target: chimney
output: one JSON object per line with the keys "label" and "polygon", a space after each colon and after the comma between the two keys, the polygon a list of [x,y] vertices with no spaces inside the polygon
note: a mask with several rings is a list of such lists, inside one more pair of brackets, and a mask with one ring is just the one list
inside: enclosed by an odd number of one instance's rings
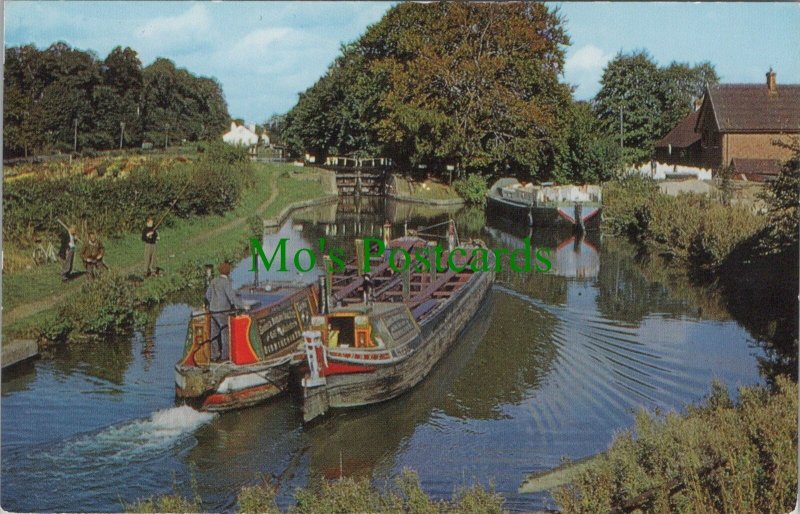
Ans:
{"label": "chimney", "polygon": [[231,123],[231,131],[235,130],[236,126],[236,124],[233,120]]}
{"label": "chimney", "polygon": [[767,82],[768,93],[772,96],[777,95],[776,73],[770,68],[769,72],[766,74]]}

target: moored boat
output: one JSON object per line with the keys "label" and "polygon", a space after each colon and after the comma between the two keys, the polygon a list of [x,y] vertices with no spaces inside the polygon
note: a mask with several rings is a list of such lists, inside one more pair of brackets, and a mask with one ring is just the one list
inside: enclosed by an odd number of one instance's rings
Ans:
{"label": "moored boat", "polygon": [[525,222],[528,226],[543,227],[569,227],[579,231],[599,229],[602,195],[601,187],[596,185],[546,185],[522,184],[514,178],[503,178],[494,183],[487,193],[487,208],[514,222]]}
{"label": "moored boat", "polygon": [[289,379],[289,367],[303,356],[298,351],[298,344],[302,344],[301,333],[309,327],[311,318],[318,313],[318,286],[311,284],[305,286],[273,283],[267,286],[246,286],[237,291],[248,310],[228,312],[230,352],[229,360],[211,363],[210,340],[211,314],[207,311],[195,311],[190,319],[184,355],[175,366],[176,397],[194,404],[202,410],[221,411],[250,406],[266,400],[286,391]]}
{"label": "moored boat", "polygon": [[[334,306],[325,313],[312,318],[311,329],[303,333],[307,368],[302,379],[304,421],[309,421],[334,408],[345,408],[371,404],[395,398],[414,386],[427,376],[444,354],[457,342],[459,335],[478,309],[494,280],[494,262],[491,252],[487,252],[488,270],[473,271],[470,266],[476,246],[469,245],[453,250],[453,265],[443,272],[430,265],[426,271],[423,261],[412,259],[408,271],[394,273],[390,271],[388,256],[374,268],[368,279],[373,285],[363,294],[364,276],[333,276],[330,282],[335,286],[326,303]],[[425,240],[415,237],[403,237],[390,242],[389,247],[401,247],[413,256],[417,250],[431,246]],[[448,262],[451,253],[445,249],[441,262]]]}

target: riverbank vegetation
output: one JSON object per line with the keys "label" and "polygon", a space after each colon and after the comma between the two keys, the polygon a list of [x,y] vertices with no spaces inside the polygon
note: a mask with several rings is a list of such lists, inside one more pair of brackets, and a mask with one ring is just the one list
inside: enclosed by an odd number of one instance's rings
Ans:
{"label": "riverbank vegetation", "polygon": [[800,192],[800,141],[793,144],[793,157],[786,162],[776,180],[765,185],[761,197],[766,207],[766,213],[757,212],[751,205],[729,205],[726,201],[704,195],[686,193],[672,196],[661,193],[655,181],[634,173],[608,183],[604,190],[604,229],[616,234],[626,235],[658,252],[682,259],[691,269],[719,270],[723,267],[746,262],[762,257],[787,261],[797,254]]}
{"label": "riverbank vegetation", "polygon": [[289,203],[321,197],[326,193],[322,172],[312,169],[300,169],[286,164],[250,164],[252,177],[243,186],[238,201],[233,202],[224,214],[193,215],[185,218],[169,216],[159,231],[158,260],[165,273],[143,280],[141,267],[143,251],[138,226],[132,225],[135,230],[118,234],[105,240],[106,254],[105,260],[111,270],[100,279],[91,283],[80,277],[61,284],[59,276],[60,262],[29,268],[22,268],[4,276],[3,300],[4,306],[4,335],[22,335],[53,340],[73,339],[82,334],[107,334],[126,330],[137,322],[136,310],[163,300],[168,295],[183,288],[203,285],[203,266],[226,260],[236,261],[246,253],[248,239],[255,229],[260,236],[262,219],[277,216]]}
{"label": "riverbank vegetation", "polygon": [[574,483],[555,491],[554,496],[564,513],[626,512],[632,511],[685,513],[708,512],[748,512],[781,513],[790,511],[795,504],[797,480],[797,384],[787,377],[779,377],[773,392],[763,387],[740,388],[738,402],[733,402],[725,388],[716,385],[704,406],[690,407],[686,415],[638,413],[635,431],[622,433],[608,451],[580,473]]}
{"label": "riverbank vegetation", "polygon": [[[367,479],[342,478],[334,481],[323,480],[315,481],[311,486],[295,490],[295,504],[282,512],[275,503],[276,491],[273,484],[265,483],[242,488],[238,497],[236,512],[250,514],[277,514],[284,512],[299,514],[348,513],[365,512],[432,514],[468,513],[483,514],[497,514],[504,512],[502,496],[479,485],[461,489],[455,493],[451,501],[440,501],[432,499],[422,490],[418,477],[414,472],[406,469],[395,479],[394,483],[383,487],[376,486]],[[201,501],[196,495],[192,500],[175,493],[169,495],[143,500],[124,505],[126,512],[148,513],[153,512],[200,512]]]}
{"label": "riverbank vegetation", "polygon": [[197,141],[219,137],[228,125],[229,115],[221,86],[216,79],[196,76],[166,59],[159,58],[144,68],[136,51],[130,48],[116,47],[102,60],[93,52],[76,49],[63,42],[57,42],[42,51],[31,45],[5,48],[3,130],[3,158],[61,151],[90,154],[99,149],[164,146],[168,146],[170,141]]}

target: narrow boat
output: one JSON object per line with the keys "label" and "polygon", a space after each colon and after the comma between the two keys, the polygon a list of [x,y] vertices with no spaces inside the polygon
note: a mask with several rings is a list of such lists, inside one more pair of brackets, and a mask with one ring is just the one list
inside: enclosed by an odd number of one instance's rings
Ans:
{"label": "narrow boat", "polygon": [[[495,278],[493,253],[487,252],[488,271],[473,271],[470,265],[475,256],[473,251],[481,245],[468,245],[452,249],[454,267],[442,272],[432,265],[425,269],[424,261],[412,258],[407,270],[397,273],[392,272],[388,257],[391,248],[401,248],[413,256],[422,248],[432,249],[431,243],[417,237],[403,237],[389,242],[384,259],[374,263],[368,280],[373,284],[364,291],[364,277],[356,275],[331,276],[328,281],[332,286],[324,303],[331,306],[326,313],[311,318],[311,329],[303,333],[307,368],[302,379],[304,421],[310,421],[331,409],[361,406],[385,401],[399,396],[425,378],[446,352],[457,342],[459,335],[478,309]],[[441,262],[448,262],[451,252],[444,249]]]}
{"label": "narrow boat", "polygon": [[568,227],[579,231],[599,229],[602,194],[601,187],[597,185],[554,185],[550,184],[536,185],[530,183],[525,185],[513,178],[503,178],[493,184],[487,194],[487,208],[514,222],[525,222],[528,226],[545,227]]}
{"label": "narrow boat", "polygon": [[319,311],[319,288],[314,284],[304,285],[272,283],[268,285],[245,286],[237,291],[248,310],[228,312],[230,351],[229,360],[222,362],[210,362],[210,337],[211,313],[201,310],[193,313],[189,322],[184,354],[175,367],[176,397],[207,411],[222,411],[254,405],[286,391],[288,385],[290,366],[302,358],[302,332],[309,328],[311,320]]}

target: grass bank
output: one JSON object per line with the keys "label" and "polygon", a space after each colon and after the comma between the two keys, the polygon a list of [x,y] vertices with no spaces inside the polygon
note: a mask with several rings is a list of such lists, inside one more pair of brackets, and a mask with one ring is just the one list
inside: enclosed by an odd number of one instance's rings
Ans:
{"label": "grass bank", "polygon": [[163,276],[141,280],[143,256],[143,247],[138,232],[127,233],[105,241],[106,259],[110,272],[101,280],[91,285],[84,276],[63,284],[59,278],[60,262],[8,274],[4,277],[3,298],[4,310],[4,334],[61,338],[76,330],[98,333],[130,325],[134,320],[134,308],[162,300],[168,294],[202,281],[202,264],[239,257],[246,248],[246,238],[256,230],[260,232],[262,219],[275,215],[291,202],[319,197],[326,193],[321,170],[299,169],[289,164],[253,164],[255,179],[250,188],[244,190],[236,207],[222,215],[212,215],[173,220],[161,229],[158,250],[159,265],[165,272]]}
{"label": "grass bank", "polygon": [[[382,488],[376,487],[366,479],[345,478],[333,481],[319,480],[309,487],[295,490],[295,505],[285,511],[298,514],[347,513],[365,512],[433,514],[454,514],[459,513],[492,514],[504,512],[502,496],[479,485],[457,491],[451,501],[435,501],[422,490],[417,474],[405,469],[393,483]],[[123,505],[126,512],[202,512],[202,500],[196,492],[192,499],[177,493],[138,501],[132,504]],[[275,503],[276,489],[270,482],[244,488],[238,496],[236,512],[245,513],[278,514],[282,512]]]}
{"label": "grass bank", "polygon": [[690,407],[686,415],[671,413],[663,415],[640,412],[637,417],[635,431],[626,432],[618,436],[607,453],[594,460],[571,484],[557,490],[553,496],[565,513],[630,512],[660,512],[683,513],[712,512],[741,512],[788,513],[795,505],[797,481],[797,423],[798,385],[787,377],[779,377],[773,390],[762,387],[740,388],[738,402],[734,403],[724,388],[717,384],[703,407]]}

